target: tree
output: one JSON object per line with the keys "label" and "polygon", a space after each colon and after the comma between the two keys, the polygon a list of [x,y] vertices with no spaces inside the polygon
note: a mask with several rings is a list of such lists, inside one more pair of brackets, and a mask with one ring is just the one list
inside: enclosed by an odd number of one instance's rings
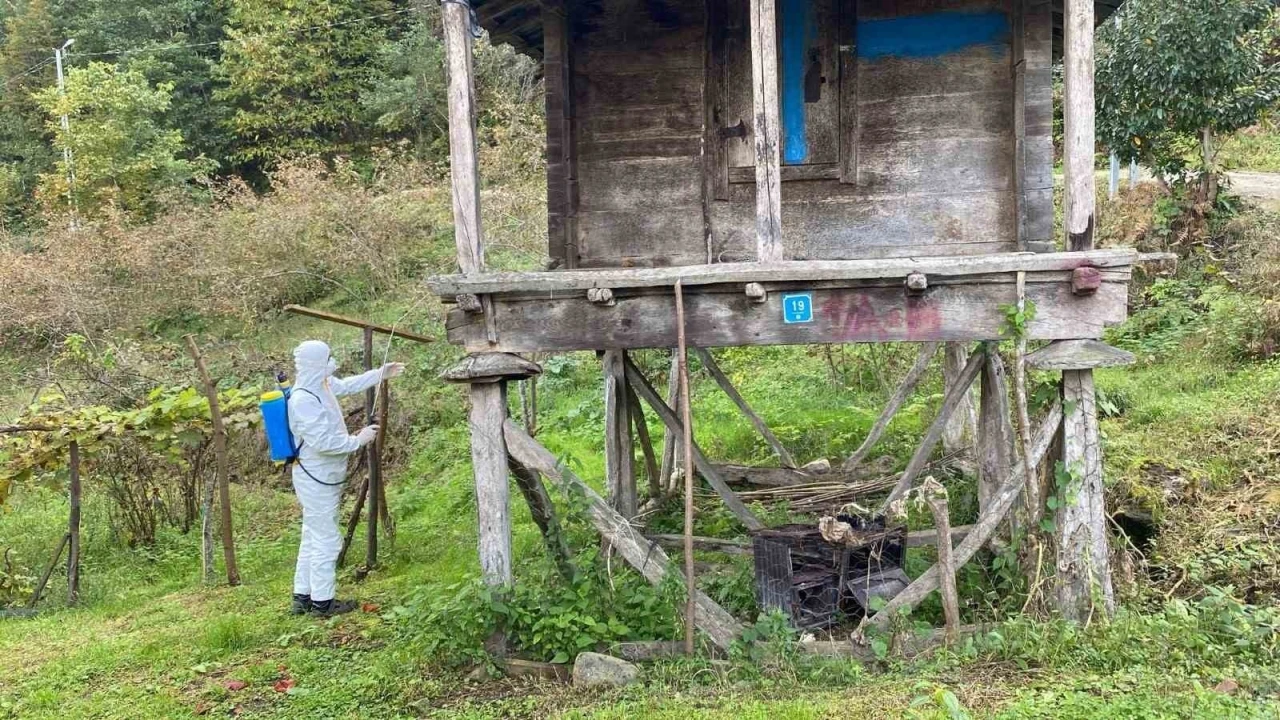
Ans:
{"label": "tree", "polygon": [[394,9],[389,0],[335,0],[299,3],[292,0],[231,0],[222,60],[217,73],[227,84],[214,97],[235,106],[229,125],[238,140],[231,159],[249,168],[268,168],[289,156],[351,154],[368,148],[374,135],[359,99],[370,85],[378,50],[388,37]]}
{"label": "tree", "polygon": [[1270,0],[1129,0],[1099,32],[1096,77],[1099,139],[1125,160],[1135,159],[1174,179],[1197,179],[1196,201],[1210,204],[1217,198],[1217,138],[1256,122],[1262,112],[1280,99],[1280,69],[1272,64],[1269,52],[1275,34],[1275,16]]}
{"label": "tree", "polygon": [[412,139],[418,156],[447,156],[447,89],[444,71],[444,50],[439,31],[439,11],[431,6],[418,13],[403,37],[383,44],[378,53],[375,77],[361,95],[361,105],[373,118],[374,125],[389,136]]}
{"label": "tree", "polygon": [[35,91],[48,85],[54,77],[53,48],[61,42],[46,0],[31,0],[15,8],[5,20],[3,43],[0,47],[0,173],[3,177],[3,186],[0,190],[0,207],[7,220],[17,219],[26,208],[39,174],[48,170],[53,160],[45,135],[45,115],[32,96]]}
{"label": "tree", "polygon": [[[121,70],[110,64],[94,62],[85,67],[67,71],[65,95],[53,86],[36,94],[36,98],[48,116],[48,129],[53,135],[55,148],[71,150],[72,168],[60,159],[52,172],[41,175],[39,195],[43,203],[51,209],[67,209],[68,200],[74,199],[74,209],[88,217],[97,214],[109,204],[134,214],[148,214],[156,207],[156,192],[184,184],[210,171],[213,164],[204,158],[180,159],[184,144],[181,131],[163,128],[156,120],[169,108],[172,84],[150,85],[138,70]],[[58,119],[64,114],[69,117],[69,131],[63,131]],[[74,171],[74,185],[69,172]]]}
{"label": "tree", "polygon": [[164,126],[183,130],[186,157],[204,156],[216,159],[223,157],[230,147],[231,139],[226,123],[230,113],[225,105],[213,102],[212,97],[217,84],[213,72],[220,55],[219,42],[226,38],[223,29],[226,23],[225,3],[206,0],[51,0],[60,5],[55,13],[64,25],[63,35],[76,40],[71,60],[75,65],[77,56],[112,60],[124,68],[140,71],[153,87],[168,83],[173,85],[170,105],[159,120]]}

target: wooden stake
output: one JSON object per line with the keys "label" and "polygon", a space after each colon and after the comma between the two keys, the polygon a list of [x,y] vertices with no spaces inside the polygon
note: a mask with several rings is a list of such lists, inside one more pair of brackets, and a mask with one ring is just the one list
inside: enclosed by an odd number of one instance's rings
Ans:
{"label": "wooden stake", "polygon": [[221,537],[228,584],[236,587],[241,582],[236,559],[229,487],[229,461],[226,430],[218,401],[217,388],[210,377],[193,335],[186,335],[186,340],[189,352],[195,364],[209,404],[213,430],[214,448],[216,463],[216,477],[219,493],[221,528]]}
{"label": "wooden stake", "polygon": [[[678,572],[660,546],[648,540],[624,518],[617,514],[597,492],[561,464],[551,452],[527,435],[517,423],[507,419],[503,426],[508,450],[519,462],[536,470],[567,494],[584,498],[586,502],[585,513],[587,518],[610,546],[616,549],[623,559],[654,585],[660,585],[670,572]],[[718,648],[728,649],[742,630],[741,625],[726,611],[702,592],[695,590],[696,624]]]}
{"label": "wooden stake", "polygon": [[[379,454],[378,439],[383,434],[380,427],[374,440],[365,447],[368,482],[367,500],[369,508],[366,527],[366,549],[365,570],[371,570],[377,565],[379,504],[380,496],[381,467]],[[373,369],[373,329],[366,327],[363,331],[363,356],[364,368],[366,372]],[[374,424],[377,410],[377,393],[372,386],[365,393],[365,424]]]}
{"label": "wooden stake", "polygon": [[630,417],[635,429],[636,436],[640,442],[649,488],[650,498],[655,501],[661,498],[663,494],[663,486],[653,444],[644,415],[640,400],[628,381],[626,386]]}
{"label": "wooden stake", "polygon": [[68,523],[68,603],[73,606],[78,602],[79,594],[81,499],[80,457],[79,446],[77,440],[72,440],[69,445],[69,491],[70,507]]}
{"label": "wooden stake", "polygon": [[[1020,494],[1023,484],[1021,468],[1012,471],[962,542],[953,549],[954,568],[963,567],[991,537]],[[941,571],[937,563],[919,576],[905,589],[891,600],[874,616],[864,621],[881,629],[887,628],[891,618],[903,608],[912,608],[939,586]],[[1033,465],[1039,465],[1045,456],[1063,420],[1061,403],[1056,403],[1041,422],[1033,442]]]}
{"label": "wooden stake", "polygon": [[62,554],[63,550],[70,541],[70,533],[64,533],[59,542],[54,553],[41,576],[27,604],[27,609],[33,609],[36,605],[43,594],[45,588]]}
{"label": "wooden stake", "polygon": [[917,357],[913,365],[873,425],[864,441],[844,463],[842,467],[846,472],[855,470],[864,460],[883,434],[893,417],[913,391],[926,372],[930,362],[938,347],[938,342],[922,342]]}
{"label": "wooden stake", "polygon": [[336,562],[338,567],[344,566],[347,553],[351,545],[367,498],[369,487],[367,476],[362,483],[356,497],[355,503],[345,531],[343,544]]}
{"label": "wooden stake", "polygon": [[389,509],[385,478],[382,472],[383,468],[381,461],[384,455],[390,400],[389,383],[384,379],[379,386],[379,399],[377,415],[378,432],[374,444],[376,448],[376,457],[378,469],[378,480],[377,485],[380,522],[384,535],[393,541],[395,537],[395,525]]}
{"label": "wooden stake", "polygon": [[983,364],[984,356],[979,353],[974,353],[953,386],[946,393],[938,413],[920,445],[915,452],[891,493],[884,502],[882,510],[907,492],[915,478],[928,462],[929,458],[938,442],[952,413],[969,390]]}
{"label": "wooden stake", "polygon": [[958,595],[955,576],[956,568],[954,562],[948,504],[948,493],[943,486],[930,475],[921,486],[921,496],[929,507],[933,516],[937,533],[937,540],[936,544],[938,559],[937,565],[940,573],[940,588],[944,609],[947,644],[954,644],[958,639],[960,623]]}
{"label": "wooden stake", "polygon": [[[690,449],[695,467],[717,493],[728,508],[742,524],[750,530],[764,529],[764,525],[747,507],[727,483],[694,441]],[[673,410],[663,402],[653,387],[628,356],[625,361],[627,377],[641,398],[656,412],[667,427],[669,432],[680,435],[684,433],[684,424]]]}
{"label": "wooden stake", "polygon": [[750,0],[750,21],[755,155],[757,262],[773,262],[782,260],[780,166],[780,116],[778,94],[776,19],[775,0]]}
{"label": "wooden stake", "polygon": [[[664,434],[663,449],[660,470],[663,486],[667,494],[672,494],[676,490],[673,477],[676,471],[679,441],[676,433],[667,428]],[[668,390],[666,402],[669,407],[676,407],[679,401],[679,353],[674,347],[671,351],[671,360],[668,378]]]}
{"label": "wooden stake", "polygon": [[733,401],[782,461],[783,466],[790,468],[797,467],[795,460],[769,428],[766,424],[744,399],[718,365],[710,352],[703,348],[693,348],[695,352],[705,367],[722,390]]}
{"label": "wooden stake", "polygon": [[[1017,339],[1015,363],[1015,400],[1019,437],[1024,465],[1024,475],[1026,482],[1024,493],[1024,503],[1027,513],[1029,532],[1035,532],[1040,519],[1042,507],[1039,501],[1038,475],[1029,463],[1029,448],[1031,441],[1031,431],[1029,415],[1026,370],[1027,341],[1025,333],[1021,333]],[[1025,272],[1019,271],[1016,278],[1017,301],[1017,310],[1020,314],[1026,311]]]}
{"label": "wooden stake", "polygon": [[694,513],[692,436],[691,425],[691,406],[685,337],[685,319],[682,284],[678,281],[674,284],[679,359],[679,377],[683,434],[682,441],[684,452],[683,464],[685,481],[684,490],[684,560],[687,597],[685,615],[685,651],[688,656],[694,653],[694,628],[696,605],[696,583],[693,553],[693,517]]}

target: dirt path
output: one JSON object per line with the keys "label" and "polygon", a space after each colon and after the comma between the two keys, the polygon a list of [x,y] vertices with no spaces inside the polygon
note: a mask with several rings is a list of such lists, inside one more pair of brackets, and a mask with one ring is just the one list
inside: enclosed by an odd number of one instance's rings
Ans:
{"label": "dirt path", "polygon": [[1237,194],[1256,201],[1261,205],[1272,210],[1280,210],[1280,173],[1241,171],[1232,171],[1227,174],[1230,188]]}

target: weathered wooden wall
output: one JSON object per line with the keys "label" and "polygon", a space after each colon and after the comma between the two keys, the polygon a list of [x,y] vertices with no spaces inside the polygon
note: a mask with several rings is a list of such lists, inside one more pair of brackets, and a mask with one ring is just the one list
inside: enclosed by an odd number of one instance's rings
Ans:
{"label": "weathered wooden wall", "polygon": [[[841,259],[919,255],[963,255],[1045,248],[1052,228],[1051,88],[1052,16],[1048,0],[812,0],[814,19],[804,42],[832,52],[811,51],[804,59],[822,72],[821,95],[802,98],[807,144],[799,160],[783,107],[783,242],[787,259]],[[659,266],[754,260],[756,247],[748,0],[717,0],[688,4],[643,0],[601,0],[588,21],[571,20],[572,98],[577,193],[569,230],[576,239],[552,239],[559,257],[576,246],[578,267]],[[797,76],[783,49],[782,82]],[[742,122],[745,133],[722,138],[720,131]],[[798,99],[783,87],[782,105]],[[804,0],[779,0],[782,11]],[[784,44],[789,28],[781,21]]]}

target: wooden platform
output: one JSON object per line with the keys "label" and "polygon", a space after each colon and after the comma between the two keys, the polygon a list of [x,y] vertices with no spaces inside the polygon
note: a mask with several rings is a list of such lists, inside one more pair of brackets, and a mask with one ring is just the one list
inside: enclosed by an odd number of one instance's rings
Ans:
{"label": "wooden platform", "polygon": [[[1017,273],[1026,273],[1026,297],[1037,309],[1028,327],[1028,338],[1042,340],[1099,338],[1105,328],[1126,319],[1127,287],[1137,253],[1127,249],[1061,253],[1009,253],[959,258],[923,258],[702,265],[663,268],[454,275],[431,278],[427,285],[447,303],[470,299],[448,313],[448,340],[473,352],[519,352],[672,347],[676,342],[673,285],[679,280],[685,289],[689,344],[698,347],[912,341],[974,341],[1000,339],[1006,330],[1005,309],[1017,302]],[[1102,286],[1088,295],[1072,293],[1072,272],[1083,266],[1100,270]],[[784,300],[798,297],[809,306],[808,312],[784,314]],[[907,276],[923,275],[928,286],[922,291],[908,291]],[[483,304],[468,296],[488,297]],[[610,291],[602,302],[601,288]]]}

